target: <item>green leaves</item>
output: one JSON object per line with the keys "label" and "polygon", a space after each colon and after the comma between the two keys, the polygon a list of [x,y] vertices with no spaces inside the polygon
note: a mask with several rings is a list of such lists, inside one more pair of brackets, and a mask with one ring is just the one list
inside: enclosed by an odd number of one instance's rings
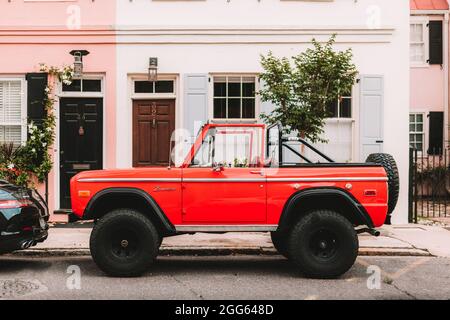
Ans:
{"label": "green leaves", "polygon": [[300,136],[304,137],[313,142],[325,142],[321,137],[325,120],[329,115],[327,109],[328,105],[350,92],[356,80],[357,72],[356,66],[352,63],[353,55],[351,49],[344,51],[334,51],[333,47],[336,36],[334,35],[323,45],[312,38],[312,48],[309,48],[302,53],[289,59],[275,57],[271,52],[266,56],[261,56],[261,64],[264,70],[260,77],[265,85],[259,93],[262,100],[270,102],[276,106],[275,110],[269,114],[264,114],[260,117],[269,124],[280,122],[287,131],[295,131]]}
{"label": "green leaves", "polygon": [[[28,138],[25,144],[19,147],[9,144],[0,145],[0,178],[21,186],[33,187],[34,179],[42,184],[54,165],[48,150],[54,144],[55,137],[56,117],[54,113],[54,104],[56,101],[53,97],[53,86],[48,85],[45,90],[44,106],[46,114],[42,122],[39,126],[31,122],[28,125]],[[70,84],[73,76],[73,67],[71,66],[61,68],[51,67],[41,64],[41,71],[49,73],[53,78],[54,81],[58,80],[66,84]]]}

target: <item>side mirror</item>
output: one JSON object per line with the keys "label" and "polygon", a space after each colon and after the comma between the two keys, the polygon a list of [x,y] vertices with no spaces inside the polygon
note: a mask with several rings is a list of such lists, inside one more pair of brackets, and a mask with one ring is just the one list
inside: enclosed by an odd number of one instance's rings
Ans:
{"label": "side mirror", "polygon": [[215,172],[220,172],[224,171],[224,165],[221,163],[217,163],[213,166],[212,171]]}

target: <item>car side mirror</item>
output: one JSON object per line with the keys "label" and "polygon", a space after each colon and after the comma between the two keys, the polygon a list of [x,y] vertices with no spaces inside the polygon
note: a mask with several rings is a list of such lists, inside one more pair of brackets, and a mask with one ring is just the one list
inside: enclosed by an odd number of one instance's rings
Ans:
{"label": "car side mirror", "polygon": [[222,163],[218,163],[214,165],[212,169],[213,172],[220,172],[224,171],[224,165]]}

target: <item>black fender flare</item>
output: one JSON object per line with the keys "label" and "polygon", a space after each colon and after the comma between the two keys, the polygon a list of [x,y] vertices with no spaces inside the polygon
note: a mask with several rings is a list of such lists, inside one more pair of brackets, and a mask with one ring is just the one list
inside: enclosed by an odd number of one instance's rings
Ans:
{"label": "black fender flare", "polygon": [[90,220],[95,218],[92,214],[95,210],[95,206],[100,202],[103,197],[113,195],[132,195],[141,197],[153,210],[157,218],[161,223],[165,230],[169,234],[175,234],[176,230],[163,211],[159,206],[155,200],[146,192],[140,189],[136,188],[128,188],[121,187],[117,188],[110,188],[104,189],[95,194],[88,203],[85,209],[83,217],[84,220]]}
{"label": "black fender flare", "polygon": [[325,196],[335,196],[345,201],[348,206],[353,209],[354,213],[359,221],[361,221],[361,225],[365,225],[370,228],[374,228],[372,220],[365,209],[351,194],[344,190],[337,188],[323,187],[325,188],[315,188],[305,189],[293,194],[287,201],[283,209],[279,222],[278,230],[284,230],[289,227],[289,222],[291,217],[296,214],[294,209],[299,202],[314,198],[319,198]]}

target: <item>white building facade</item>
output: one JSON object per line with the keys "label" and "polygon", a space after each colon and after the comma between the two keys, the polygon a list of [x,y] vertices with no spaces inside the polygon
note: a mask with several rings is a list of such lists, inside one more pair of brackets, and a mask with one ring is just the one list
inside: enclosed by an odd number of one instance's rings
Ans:
{"label": "white building facade", "polygon": [[[189,136],[194,136],[199,125],[206,122],[251,123],[260,122],[260,112],[270,112],[271,104],[261,102],[257,92],[261,85],[258,75],[261,71],[260,56],[271,51],[277,56],[291,57],[301,52],[310,45],[312,37],[324,42],[337,33],[336,50],[352,48],[359,73],[359,81],[345,98],[330,107],[335,117],[327,120],[325,136],[330,142],[319,147],[338,161],[364,162],[369,153],[384,152],[392,154],[398,163],[401,177],[401,192],[399,202],[393,219],[393,223],[406,223],[408,215],[408,171],[409,59],[409,0],[358,0],[309,0],[199,0],[193,1],[135,0],[129,1],[117,0],[116,47],[116,167],[123,168],[165,164],[169,156],[169,147],[149,132],[153,125],[161,137],[175,129],[186,129]],[[150,85],[147,81],[150,57],[158,57],[158,81]]]}

